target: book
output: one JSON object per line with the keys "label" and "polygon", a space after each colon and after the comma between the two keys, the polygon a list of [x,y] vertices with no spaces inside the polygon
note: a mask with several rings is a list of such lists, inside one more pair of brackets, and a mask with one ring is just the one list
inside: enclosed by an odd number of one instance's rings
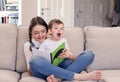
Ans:
{"label": "book", "polygon": [[63,52],[62,51],[65,47],[65,42],[64,42],[56,48],[51,54],[52,62],[52,64],[58,66],[64,59],[62,57],[61,59],[59,55]]}
{"label": "book", "polygon": [[33,49],[33,55],[38,55],[42,57],[52,63],[53,65],[57,66],[65,59],[60,58],[60,56],[59,56],[62,52],[62,51],[65,47],[65,42],[64,42],[56,48],[53,52],[42,51],[37,49]]}
{"label": "book", "polygon": [[42,51],[39,50],[35,48],[32,50],[33,55],[37,55],[40,56],[48,61],[52,63],[51,58],[52,60],[51,56],[51,53],[50,52]]}

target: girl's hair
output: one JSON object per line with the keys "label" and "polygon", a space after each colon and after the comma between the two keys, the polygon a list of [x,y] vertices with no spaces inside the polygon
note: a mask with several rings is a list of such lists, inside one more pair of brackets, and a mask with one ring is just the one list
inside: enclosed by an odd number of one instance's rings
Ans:
{"label": "girl's hair", "polygon": [[[32,41],[32,31],[33,29],[36,25],[40,25],[45,26],[46,30],[47,33],[48,31],[48,26],[46,22],[45,23],[44,19],[41,19],[43,18],[36,16],[38,17],[33,17],[30,23],[29,28],[29,41],[32,45],[33,44]],[[31,46],[30,49],[32,52]]]}
{"label": "girl's hair", "polygon": [[50,30],[52,28],[54,24],[64,24],[61,20],[57,19],[54,19],[50,21],[48,26]]}

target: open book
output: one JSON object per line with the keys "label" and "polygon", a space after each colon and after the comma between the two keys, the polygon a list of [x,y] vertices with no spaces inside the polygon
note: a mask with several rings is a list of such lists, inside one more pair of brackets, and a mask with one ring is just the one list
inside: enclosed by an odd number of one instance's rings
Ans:
{"label": "open book", "polygon": [[59,54],[60,55],[61,52],[62,54],[62,51],[65,47],[65,42],[64,42],[56,48],[52,53],[45,51],[41,51],[37,49],[33,49],[33,55],[38,55],[49,61],[54,65],[58,66],[64,59],[60,58]]}

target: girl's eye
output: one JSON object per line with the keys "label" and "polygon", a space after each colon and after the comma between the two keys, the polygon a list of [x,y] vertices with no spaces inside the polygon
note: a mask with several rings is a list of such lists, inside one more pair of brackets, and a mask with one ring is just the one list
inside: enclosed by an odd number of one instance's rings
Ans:
{"label": "girl's eye", "polygon": [[42,29],[41,33],[45,33],[47,31],[43,30]]}
{"label": "girl's eye", "polygon": [[57,29],[56,27],[55,29]]}
{"label": "girl's eye", "polygon": [[39,32],[34,32],[35,35],[39,34]]}

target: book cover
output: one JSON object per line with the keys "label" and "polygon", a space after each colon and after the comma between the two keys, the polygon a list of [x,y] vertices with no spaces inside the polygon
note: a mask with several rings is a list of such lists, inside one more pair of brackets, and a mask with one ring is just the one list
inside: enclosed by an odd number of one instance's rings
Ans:
{"label": "book cover", "polygon": [[64,42],[56,48],[52,53],[46,51],[42,51],[35,48],[33,50],[33,55],[38,55],[52,63],[53,65],[57,66],[65,59],[60,58],[60,56],[59,56],[62,52],[62,51],[65,47],[65,42]]}
{"label": "book cover", "polygon": [[51,54],[52,62],[52,64],[57,66],[65,59],[60,58],[60,56],[59,56],[62,52],[62,51],[65,47],[65,42],[64,42],[56,48]]}

